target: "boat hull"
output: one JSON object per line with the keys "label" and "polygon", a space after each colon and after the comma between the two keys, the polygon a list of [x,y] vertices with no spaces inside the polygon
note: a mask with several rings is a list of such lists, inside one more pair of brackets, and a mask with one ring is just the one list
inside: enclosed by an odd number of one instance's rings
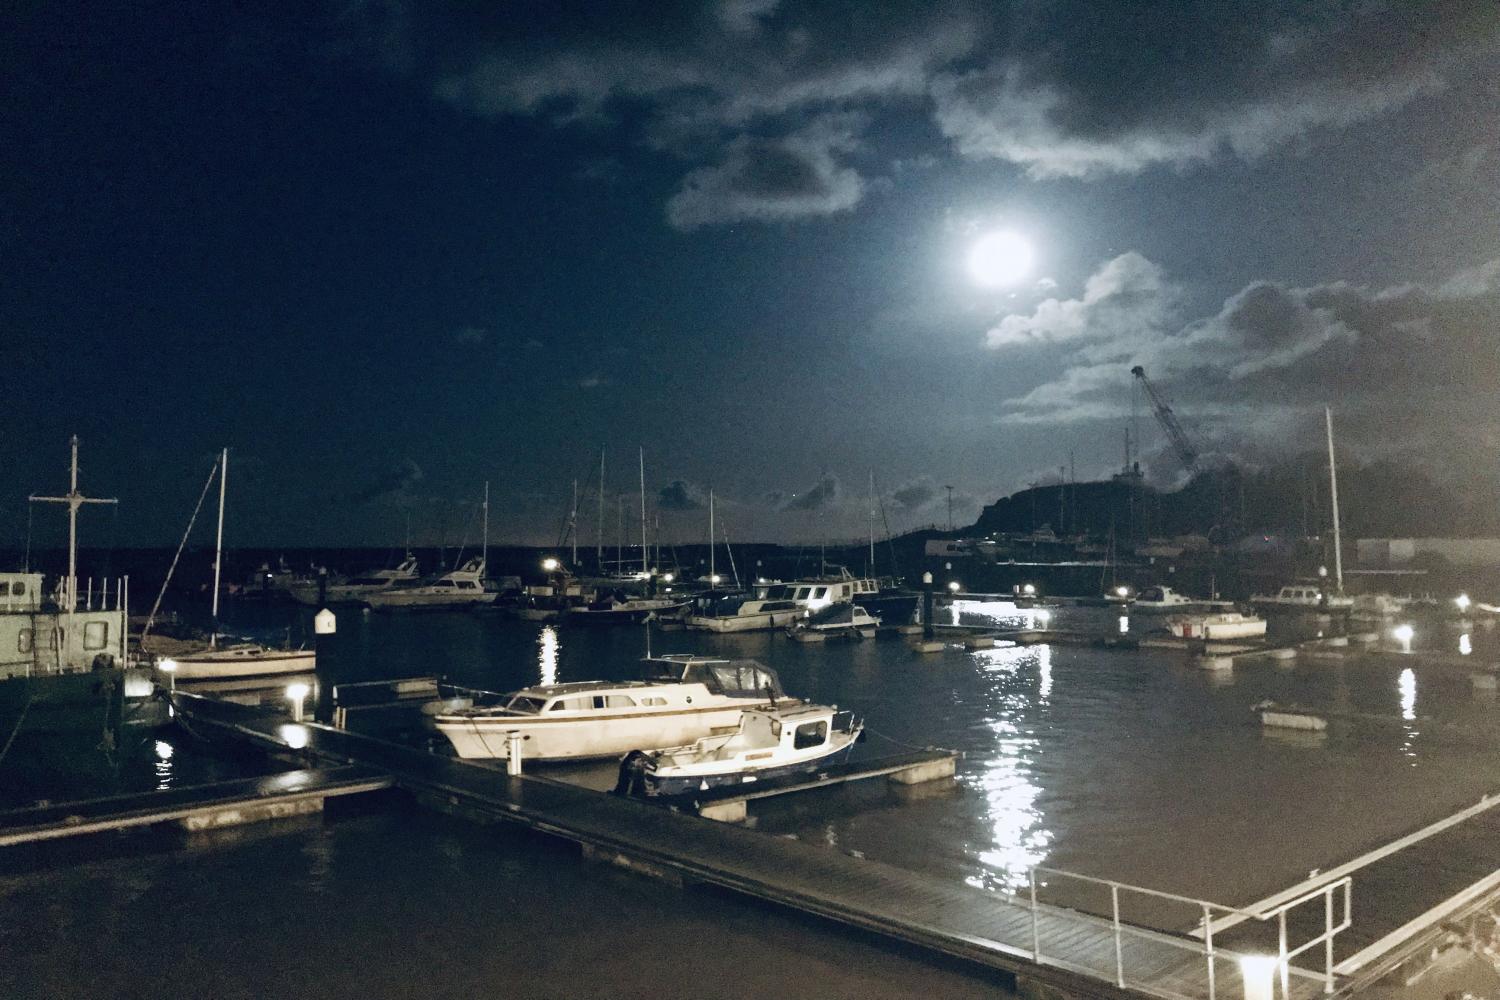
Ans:
{"label": "boat hull", "polygon": [[388,592],[377,592],[367,595],[363,601],[377,611],[393,610],[431,610],[436,611],[459,610],[485,606],[493,603],[499,595],[492,593],[477,594],[472,597],[458,598],[448,594],[427,594],[392,591]]}
{"label": "boat hull", "polygon": [[256,652],[228,650],[202,654],[174,657],[176,678],[184,681],[227,678],[271,676],[314,671],[316,664],[316,652],[311,650],[265,650]]}
{"label": "boat hull", "polygon": [[796,622],[804,614],[800,608],[787,610],[718,617],[708,616],[689,616],[684,620],[688,629],[727,633],[773,630]]}
{"label": "boat hull", "polygon": [[715,788],[738,787],[764,781],[815,771],[819,768],[839,763],[851,753],[854,740],[834,746],[826,752],[814,757],[767,768],[712,774],[660,776],[648,771],[645,776],[645,793],[652,797],[666,797],[687,795]]}
{"label": "boat hull", "polygon": [[467,759],[508,759],[507,736],[514,731],[522,735],[522,760],[555,761],[618,758],[633,750],[650,750],[688,744],[714,733],[737,726],[743,710],[753,703],[741,700],[733,704],[667,713],[647,713],[599,718],[549,720],[521,717],[458,719],[437,719],[436,728],[447,737],[459,757]]}

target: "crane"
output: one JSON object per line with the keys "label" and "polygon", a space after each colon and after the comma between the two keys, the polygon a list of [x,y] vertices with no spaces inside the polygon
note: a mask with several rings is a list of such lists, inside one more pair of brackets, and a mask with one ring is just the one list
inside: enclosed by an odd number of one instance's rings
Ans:
{"label": "crane", "polygon": [[1131,374],[1139,380],[1151,403],[1155,416],[1170,440],[1175,451],[1190,475],[1196,475],[1198,471],[1198,453],[1186,434],[1169,405],[1156,387],[1147,377],[1143,366],[1137,365],[1131,369]]}

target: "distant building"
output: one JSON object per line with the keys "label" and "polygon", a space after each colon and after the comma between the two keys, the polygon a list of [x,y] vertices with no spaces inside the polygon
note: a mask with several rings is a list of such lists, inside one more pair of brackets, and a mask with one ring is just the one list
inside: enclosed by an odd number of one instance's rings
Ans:
{"label": "distant building", "polygon": [[1356,541],[1357,559],[1360,565],[1373,568],[1397,568],[1434,559],[1458,566],[1483,567],[1500,567],[1500,539],[1409,538],[1401,539],[1388,538],[1362,539]]}

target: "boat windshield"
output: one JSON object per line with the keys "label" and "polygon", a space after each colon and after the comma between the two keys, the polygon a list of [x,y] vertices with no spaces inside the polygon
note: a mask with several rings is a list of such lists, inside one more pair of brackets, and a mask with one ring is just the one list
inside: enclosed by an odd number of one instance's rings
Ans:
{"label": "boat windshield", "polygon": [[506,709],[513,712],[528,714],[539,714],[543,708],[544,700],[527,696],[516,696],[506,705]]}
{"label": "boat windshield", "polygon": [[847,623],[853,621],[853,606],[846,603],[830,605],[816,612],[807,620],[809,624],[816,625],[838,623]]}
{"label": "boat windshield", "polygon": [[768,687],[773,696],[781,698],[784,694],[776,672],[753,659],[697,660],[647,660],[644,671],[646,678],[650,680],[705,684],[713,692],[731,697],[765,697]]}

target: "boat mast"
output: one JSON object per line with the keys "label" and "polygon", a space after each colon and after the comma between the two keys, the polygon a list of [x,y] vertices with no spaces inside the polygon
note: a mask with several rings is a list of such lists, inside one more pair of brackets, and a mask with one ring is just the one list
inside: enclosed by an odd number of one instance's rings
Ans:
{"label": "boat mast", "polygon": [[624,539],[623,514],[624,498],[622,494],[617,496],[617,548],[616,575],[623,575],[623,543]]}
{"label": "boat mast", "polygon": [[709,501],[709,526],[710,530],[709,547],[709,556],[710,570],[709,579],[711,591],[715,584],[715,536],[714,513],[714,493],[711,486]]}
{"label": "boat mast", "polygon": [[489,491],[489,483],[485,480],[484,489],[484,497],[482,506],[483,512],[482,547],[482,555],[480,575],[482,582],[487,573],[488,537]]}
{"label": "boat mast", "polygon": [[103,499],[84,497],[78,490],[78,456],[79,439],[75,434],[71,438],[70,490],[63,497],[31,496],[27,499],[33,502],[67,503],[69,510],[69,545],[68,574],[64,587],[69,619],[69,635],[72,636],[72,618],[76,609],[77,599],[76,567],[77,559],[77,513],[80,506],[87,503],[98,504],[118,504],[118,499]]}
{"label": "boat mast", "polygon": [[600,573],[603,573],[603,555],[604,507],[605,503],[604,490],[605,464],[605,448],[601,447],[599,480],[598,511],[598,521],[596,537],[596,564]]}
{"label": "boat mast", "polygon": [[569,523],[569,528],[572,538],[571,565],[576,568],[578,559],[577,555],[578,543],[577,523],[578,505],[578,482],[576,477],[573,481],[573,497]]}
{"label": "boat mast", "polygon": [[869,475],[869,493],[870,505],[868,513],[869,537],[869,567],[867,572],[872,579],[875,575],[875,500],[873,476],[873,469]]}
{"label": "boat mast", "polygon": [[217,634],[220,584],[222,561],[222,546],[227,476],[227,447],[221,451],[220,468],[220,489],[217,526],[211,613],[212,625],[211,644],[216,644]]}
{"label": "boat mast", "polygon": [[1334,535],[1334,548],[1335,580],[1338,594],[1343,595],[1340,527],[1336,469],[1331,414],[1331,408],[1325,406],[1325,421],[1328,450],[1333,531]]}
{"label": "boat mast", "polygon": [[643,575],[649,576],[647,541],[647,524],[644,470],[644,449],[640,447],[640,475],[642,562]]}

